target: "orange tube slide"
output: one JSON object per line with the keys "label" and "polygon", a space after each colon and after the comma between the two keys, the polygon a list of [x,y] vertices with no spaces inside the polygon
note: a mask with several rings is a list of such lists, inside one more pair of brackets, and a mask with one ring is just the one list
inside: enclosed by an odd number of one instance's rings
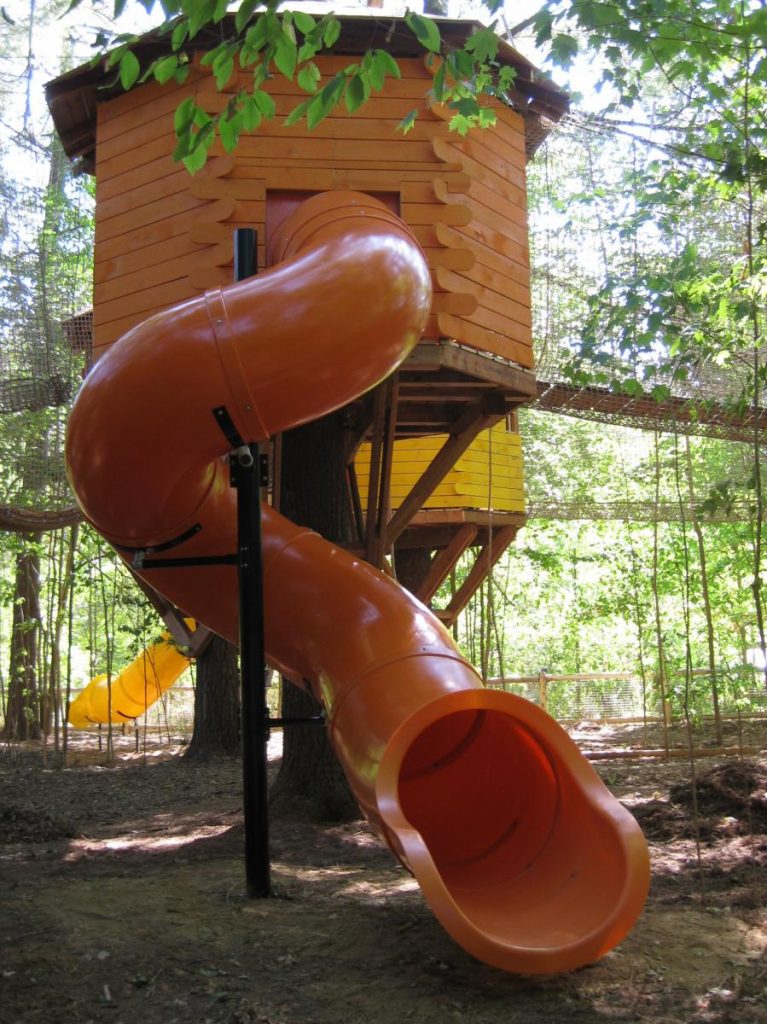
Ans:
{"label": "orange tube slide", "polygon": [[190,664],[190,660],[176,647],[168,633],[163,633],[161,639],[145,649],[109,683],[106,674],[95,676],[70,705],[68,716],[69,723],[76,728],[86,728],[94,724],[119,723],[133,720],[139,717],[175,683]]}
{"label": "orange tube slide", "polygon": [[[418,881],[438,920],[467,951],[491,964],[514,972],[549,973],[574,968],[598,958],[624,937],[641,911],[650,877],[646,846],[633,817],[611,796],[562,728],[535,706],[511,695],[487,690],[434,615],[384,574],[265,507],[263,524],[266,645],[269,662],[298,684],[308,686],[326,708],[331,741],[364,814]],[[218,290],[149,319],[122,338],[88,375],[71,415],[68,442],[69,472],[83,510],[94,526],[124,553],[172,549],[173,556],[202,556],[235,551],[236,518],[225,458],[238,437],[250,442],[336,409],[382,380],[407,356],[423,329],[431,301],[428,268],[407,227],[379,203],[360,194],[336,192],[308,199],[285,223],[273,247],[273,269],[253,279]],[[226,565],[153,570],[147,564],[141,575],[177,605],[231,641],[238,635],[237,573]]]}

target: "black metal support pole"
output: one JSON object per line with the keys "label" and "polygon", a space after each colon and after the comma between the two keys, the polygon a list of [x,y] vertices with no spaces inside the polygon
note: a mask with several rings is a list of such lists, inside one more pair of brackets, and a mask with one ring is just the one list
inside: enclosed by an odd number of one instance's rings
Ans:
{"label": "black metal support pole", "polygon": [[260,492],[260,453],[258,443],[253,443],[238,450],[232,457],[233,482],[237,489],[238,527],[238,562],[240,609],[240,652],[242,716],[243,791],[246,889],[249,897],[257,898],[270,896],[270,869],[267,770],[267,748],[269,733],[269,717],[265,689],[265,653],[264,648]]}
{"label": "black metal support pole", "polygon": [[[239,623],[242,715],[243,799],[245,838],[245,866],[247,895],[252,898],[267,898],[271,893],[267,772],[267,747],[269,735],[269,714],[266,700],[261,529],[261,455],[258,442],[240,446],[232,456],[232,483],[237,489],[238,529]],[[251,229],[237,229],[234,240],[235,278],[239,281],[256,273],[256,233]]]}

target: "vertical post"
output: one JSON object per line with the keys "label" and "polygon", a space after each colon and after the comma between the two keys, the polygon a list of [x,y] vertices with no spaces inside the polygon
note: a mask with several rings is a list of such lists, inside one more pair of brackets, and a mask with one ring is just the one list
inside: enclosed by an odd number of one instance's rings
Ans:
{"label": "vertical post", "polygon": [[538,680],[539,696],[539,705],[544,711],[548,711],[548,698],[547,677],[545,669],[540,669]]}
{"label": "vertical post", "polygon": [[[261,455],[258,442],[240,446],[232,457],[232,484],[237,488],[240,668],[241,674],[243,785],[246,891],[250,898],[267,898],[271,893],[267,775],[267,748],[269,732],[269,714],[266,700],[261,532]],[[237,229],[234,241],[236,281],[243,280],[256,272],[256,232],[252,229]]]}

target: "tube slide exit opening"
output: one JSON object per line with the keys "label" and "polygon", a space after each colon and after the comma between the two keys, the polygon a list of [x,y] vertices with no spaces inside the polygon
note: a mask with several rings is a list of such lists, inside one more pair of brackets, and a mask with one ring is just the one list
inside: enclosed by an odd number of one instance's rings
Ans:
{"label": "tube slide exit opening", "polygon": [[495,691],[475,690],[446,696],[423,708],[393,739],[382,759],[377,789],[385,829],[418,880],[436,916],[451,935],[475,956],[499,967],[520,973],[548,973],[571,969],[598,958],[624,938],[641,910],[649,882],[645,843],[633,818],[611,795],[575,745],[544,712],[520,697]]}

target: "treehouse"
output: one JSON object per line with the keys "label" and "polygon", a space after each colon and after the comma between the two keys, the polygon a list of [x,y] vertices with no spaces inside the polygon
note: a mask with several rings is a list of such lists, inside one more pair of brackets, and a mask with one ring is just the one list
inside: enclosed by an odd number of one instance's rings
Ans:
{"label": "treehouse", "polygon": [[[257,231],[259,267],[266,266],[270,240],[287,215],[307,196],[328,190],[353,189],[379,197],[409,225],[427,256],[435,292],[425,335],[398,373],[347,409],[349,494],[357,525],[356,549],[375,565],[389,565],[418,596],[428,602],[465,552],[474,550],[475,565],[440,617],[451,624],[524,522],[521,457],[514,410],[536,396],[532,348],[525,178],[526,160],[567,106],[566,96],[505,42],[497,58],[516,72],[506,103],[493,101],[496,125],[461,136],[449,130],[450,109],[428,101],[433,74],[405,20],[342,16],[342,33],[330,52],[315,59],[324,81],[370,48],[385,48],[397,58],[402,73],[352,113],[340,107],[309,132],[303,122],[286,127],[284,117],[307,94],[279,74],[267,84],[278,114],[242,139],[230,155],[216,141],[205,168],[193,177],[174,159],[173,113],[190,95],[209,113],[219,112],[249,77],[236,73],[220,93],[210,72],[196,61],[184,85],[145,83],[125,94],[103,67],[85,67],[66,74],[48,86],[48,102],[66,153],[96,178],[96,229],[92,347],[97,360],[120,336],[153,313],[233,280],[233,229],[249,226]],[[446,46],[463,45],[476,25],[446,20],[439,23]],[[163,40],[148,34],[134,48],[143,65],[163,52]],[[411,131],[404,135],[396,127],[414,109],[419,113]],[[280,446],[277,440],[273,453],[278,477]],[[205,49],[209,42],[202,33],[194,43]]]}

